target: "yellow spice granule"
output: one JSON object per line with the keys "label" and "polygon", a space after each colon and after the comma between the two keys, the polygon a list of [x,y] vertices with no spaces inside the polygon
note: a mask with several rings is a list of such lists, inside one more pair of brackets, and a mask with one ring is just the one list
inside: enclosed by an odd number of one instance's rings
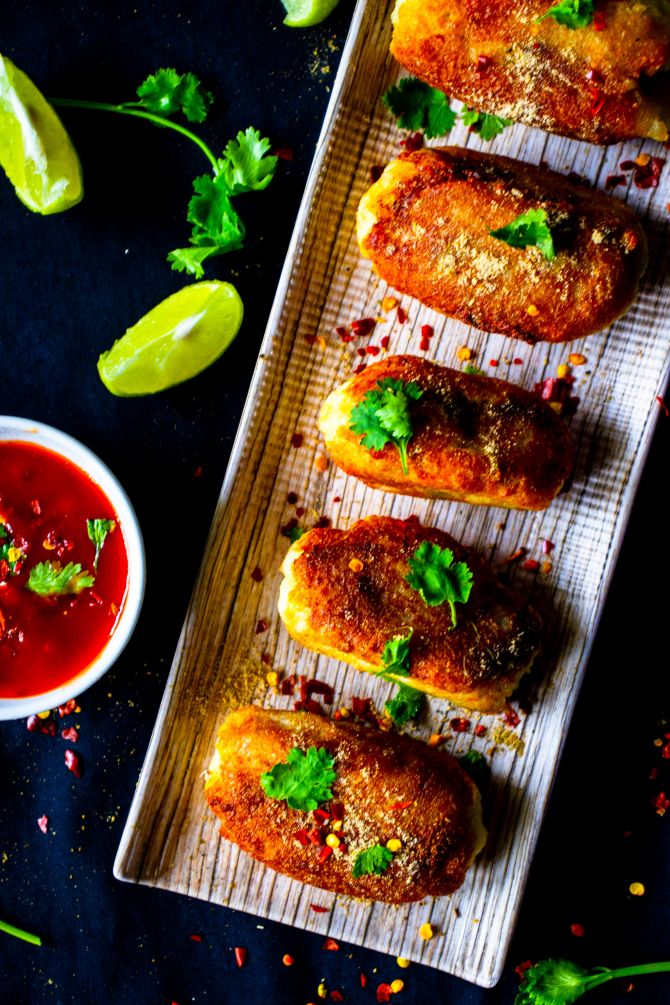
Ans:
{"label": "yellow spice granule", "polygon": [[381,306],[384,311],[388,312],[392,310],[397,307],[398,301],[396,297],[392,296],[387,296],[383,298]]}
{"label": "yellow spice granule", "polygon": [[587,358],[585,355],[578,353],[571,353],[569,356],[569,363],[575,366],[579,366],[583,365],[587,362]]}
{"label": "yellow spice granule", "polygon": [[537,317],[540,312],[536,305],[532,304],[527,307],[527,313],[532,317]]}
{"label": "yellow spice granule", "polygon": [[352,571],[356,573],[361,572],[364,566],[363,562],[356,558],[352,558],[349,563],[349,567]]}
{"label": "yellow spice granule", "polygon": [[390,985],[392,993],[395,994],[399,993],[403,990],[404,986],[404,981],[399,979],[395,979]]}
{"label": "yellow spice granule", "polygon": [[386,847],[389,851],[395,854],[402,849],[402,842],[396,838],[392,838],[387,842]]}
{"label": "yellow spice granule", "polygon": [[557,376],[559,379],[563,379],[567,378],[570,374],[570,367],[566,364],[560,364],[557,368]]}
{"label": "yellow spice granule", "polygon": [[319,472],[323,473],[328,469],[329,463],[327,456],[324,454],[319,454],[315,459],[314,466]]}
{"label": "yellow spice granule", "polygon": [[277,687],[279,677],[277,671],[269,671],[266,675],[266,680],[269,686],[273,687]]}
{"label": "yellow spice granule", "polygon": [[466,346],[460,346],[457,350],[456,354],[459,361],[468,361],[472,359],[474,355],[473,350]]}
{"label": "yellow spice granule", "polygon": [[408,968],[411,964],[411,960],[399,956],[396,960],[397,965],[401,968],[404,969]]}
{"label": "yellow spice granule", "polygon": [[635,160],[636,164],[642,167],[646,167],[649,163],[651,159],[650,155],[646,153],[641,153]]}
{"label": "yellow spice granule", "polygon": [[437,733],[433,733],[429,738],[427,742],[428,746],[432,747],[436,747],[440,745],[445,741],[445,737],[441,734]]}
{"label": "yellow spice granule", "polygon": [[629,892],[634,896],[643,896],[645,892],[645,888],[643,884],[639,882],[632,882],[629,887]]}
{"label": "yellow spice granule", "polygon": [[421,925],[419,929],[419,934],[421,938],[425,941],[429,941],[434,937],[435,933],[434,929],[431,923],[427,922]]}

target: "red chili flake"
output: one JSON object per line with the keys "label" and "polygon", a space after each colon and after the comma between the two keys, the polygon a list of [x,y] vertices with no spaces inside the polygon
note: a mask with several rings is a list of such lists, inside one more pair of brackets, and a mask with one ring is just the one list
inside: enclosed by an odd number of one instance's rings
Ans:
{"label": "red chili flake", "polygon": [[303,846],[307,846],[309,843],[308,832],[306,828],[302,828],[294,834],[294,838]]}
{"label": "red chili flake", "polygon": [[378,165],[373,165],[370,169],[370,178],[373,183],[379,180],[384,170],[384,166]]}
{"label": "red chili flake", "polygon": [[513,358],[513,364],[516,365],[522,365],[524,360],[518,357]]}
{"label": "red chili flake", "polygon": [[300,506],[297,506],[295,512],[296,512],[296,516],[300,518],[304,515],[306,511],[304,507]]}
{"label": "red chili flake", "polygon": [[413,805],[412,799],[407,801],[399,801],[392,804],[389,808],[390,811],[399,811],[407,808]]}
{"label": "red chili flake", "polygon": [[348,335],[348,329],[343,326],[338,326],[335,330],[339,337],[347,336],[350,340],[351,336]]}
{"label": "red chili flake", "polygon": [[622,989],[624,993],[632,993],[635,989],[635,985],[633,981],[629,980]]}
{"label": "red chili flake", "polygon": [[200,934],[190,934],[189,937],[190,940],[198,943],[202,943],[204,937]]}
{"label": "red chili flake", "polygon": [[410,134],[401,141],[400,145],[408,152],[413,152],[422,148],[424,144],[424,136],[422,132],[419,131],[412,134]]}
{"label": "red chili flake", "polygon": [[390,338],[387,334],[386,336],[383,336],[380,340],[380,344],[382,349],[386,349],[388,346]]}
{"label": "red chili flake", "polygon": [[234,947],[234,951],[235,961],[238,968],[242,968],[245,964],[247,959],[248,953],[247,949],[244,947]]}
{"label": "red chili flake", "polygon": [[261,654],[261,661],[264,665],[272,666],[272,657],[269,653],[265,652]]}
{"label": "red chili flake", "polygon": [[259,566],[255,566],[253,570],[252,570],[250,574],[252,579],[256,582],[261,582],[264,577],[262,570]]}
{"label": "red chili flake", "polygon": [[452,719],[450,723],[451,727],[454,732],[461,733],[469,731],[471,723],[469,719],[457,717],[457,718]]}
{"label": "red chili flake", "polygon": [[0,582],[4,580],[8,577],[10,571],[9,564],[7,560],[4,559],[0,561]]}
{"label": "red chili flake", "polygon": [[507,726],[514,728],[521,722],[520,717],[517,712],[512,706],[508,705],[503,716],[503,720]]}
{"label": "red chili flake", "polygon": [[69,727],[61,731],[61,735],[64,740],[75,743],[79,741],[79,733],[77,729],[73,727]]}
{"label": "red chili flake", "polygon": [[320,864],[324,864],[327,860],[333,853],[333,849],[327,845],[325,845],[320,849],[318,860]]}
{"label": "red chili flake", "polygon": [[320,826],[326,823],[330,820],[330,813],[320,808],[316,808],[312,813],[313,817]]}
{"label": "red chili flake", "polygon": [[594,14],[592,25],[595,31],[602,31],[606,26],[605,18],[602,12],[596,11]]}
{"label": "red chili flake", "polygon": [[424,339],[431,339],[434,335],[434,329],[431,325],[425,324],[421,326],[421,337]]}
{"label": "red chili flake", "polygon": [[334,692],[332,686],[316,679],[312,679],[306,682],[306,690],[308,698],[315,694],[322,695],[323,699],[326,704],[332,704],[334,697]]}
{"label": "red chili flake", "polygon": [[38,499],[31,499],[29,506],[31,513],[35,516],[40,516],[42,511],[41,509],[41,505]]}
{"label": "red chili flake", "polygon": [[342,803],[338,802],[335,802],[331,804],[330,810],[331,816],[334,821],[342,821],[344,818],[344,808]]}
{"label": "red chili flake", "polygon": [[321,705],[313,699],[308,699],[304,700],[299,700],[294,703],[294,711],[304,711],[311,712],[318,715],[323,715],[324,711]]}
{"label": "red chili flake", "polygon": [[493,64],[493,60],[488,56],[479,54],[477,58],[476,71],[479,73],[483,73]]}
{"label": "red chili flake", "polygon": [[323,837],[321,831],[319,827],[314,827],[307,831],[307,837],[310,843],[317,846],[321,846],[323,843]]}
{"label": "red chili flake", "polygon": [[82,765],[80,757],[72,750],[66,750],[64,756],[65,765],[77,778],[81,778],[82,772]]}
{"label": "red chili flake", "polygon": [[429,340],[425,339],[421,339],[419,347],[420,351],[428,351],[430,348],[430,344]]}
{"label": "red chili flake", "polygon": [[593,101],[591,108],[591,114],[595,117],[601,111],[604,106],[605,102],[605,97],[600,92],[596,92],[596,96]]}
{"label": "red chili flake", "polygon": [[511,555],[504,559],[505,562],[510,563],[517,561],[525,556],[527,552],[526,548],[520,545]]}
{"label": "red chili flake", "polygon": [[572,923],[570,926],[570,930],[573,936],[580,938],[584,936],[585,932],[583,925],[576,923]]}
{"label": "red chili flake", "polygon": [[322,516],[314,523],[315,528],[326,528],[330,527],[331,523],[331,519],[326,516]]}
{"label": "red chili flake", "polygon": [[329,994],[330,999],[336,1002],[343,1002],[344,998],[343,994],[337,989],[333,989]]}
{"label": "red chili flake", "polygon": [[526,971],[528,971],[533,965],[532,961],[527,960],[515,967],[515,973],[522,981],[525,976]]}
{"label": "red chili flake", "polygon": [[376,325],[376,319],[368,317],[351,322],[351,330],[356,337],[365,337],[371,334]]}
{"label": "red chili flake", "polygon": [[51,719],[40,719],[40,717],[36,715],[31,715],[26,721],[27,730],[31,732],[38,732],[44,734],[44,735],[55,736],[57,732],[57,727],[55,722]]}
{"label": "red chili flake", "polygon": [[408,314],[402,306],[398,306],[396,314],[398,322],[402,324],[406,323],[408,319]]}
{"label": "red chili flake", "polygon": [[572,396],[572,388],[576,378],[571,375],[564,378],[548,378],[536,384],[534,389],[545,401],[558,403],[562,405],[561,415],[566,416],[574,414],[579,403],[579,398]]}
{"label": "red chili flake", "polygon": [[670,759],[670,742],[669,742],[664,745],[664,746],[662,750],[662,755],[661,755],[663,759]]}
{"label": "red chili flake", "polygon": [[338,951],[340,948],[339,943],[334,939],[329,937],[325,941],[323,947],[324,950],[334,951]]}
{"label": "red chili flake", "polygon": [[365,352],[369,355],[373,356],[377,356],[381,349],[377,346],[369,345],[365,348]]}
{"label": "red chili flake", "polygon": [[292,161],[294,156],[293,149],[289,146],[284,146],[274,149],[274,155],[280,159],[287,161]]}
{"label": "red chili flake", "polygon": [[364,347],[360,347],[358,348],[357,348],[356,352],[359,357],[363,357],[367,354]]}
{"label": "red chili flake", "polygon": [[555,548],[555,544],[551,540],[545,539],[542,542],[542,552],[545,554],[550,554]]}
{"label": "red chili flake", "polygon": [[662,817],[670,807],[670,801],[664,792],[659,792],[654,801],[654,806],[657,814]]}
{"label": "red chili flake", "polygon": [[382,983],[377,987],[376,994],[376,1001],[379,1003],[389,1002],[393,993],[390,985],[386,983]]}
{"label": "red chili flake", "polygon": [[539,568],[539,562],[534,559],[528,559],[522,563],[522,568],[528,571],[537,571]]}
{"label": "red chili flake", "polygon": [[304,337],[305,341],[309,346],[313,346],[316,342],[317,340],[317,336],[315,335],[305,335]]}
{"label": "red chili flake", "polygon": [[297,432],[292,435],[291,440],[291,446],[296,449],[300,448],[303,444],[304,438],[303,434]]}
{"label": "red chili flake", "polygon": [[47,834],[49,827],[49,818],[45,815],[44,815],[37,819],[37,824],[39,828],[43,834]]}
{"label": "red chili flake", "polygon": [[481,724],[475,726],[473,731],[475,736],[480,737],[484,737],[487,733],[487,728]]}
{"label": "red chili flake", "polygon": [[490,359],[489,364],[491,367],[496,367],[500,364],[498,359],[491,358],[493,359]]}
{"label": "red chili flake", "polygon": [[670,417],[670,412],[667,406],[663,400],[660,396],[656,396],[656,400],[666,416],[666,417]]}
{"label": "red chili flake", "polygon": [[627,160],[621,163],[619,168],[623,171],[633,171],[633,183],[639,189],[657,188],[659,182],[661,171],[665,163],[664,159],[656,157],[650,157],[646,163],[641,164],[633,160]]}
{"label": "red chili flake", "polygon": [[203,473],[203,469],[202,466],[198,466],[195,470],[193,474],[193,479],[197,479],[201,477]]}
{"label": "red chili flake", "polygon": [[74,712],[77,706],[77,702],[76,699],[70,699],[65,703],[58,706],[59,717],[62,718]]}
{"label": "red chili flake", "polygon": [[346,333],[340,336],[342,342],[345,343],[349,343],[353,341],[354,340],[354,336],[350,334]]}
{"label": "red chili flake", "polygon": [[309,907],[316,913],[326,913],[330,911],[330,908],[312,903]]}
{"label": "red chili flake", "polygon": [[360,983],[362,988],[366,987],[368,982],[367,977],[365,973],[361,972],[360,975]]}
{"label": "red chili flake", "polygon": [[354,369],[354,374],[359,374],[363,372],[366,368],[366,367],[365,363],[363,363],[359,365]]}
{"label": "red chili flake", "polygon": [[605,189],[609,190],[618,186],[622,186],[626,184],[626,179],[624,175],[617,175],[611,174],[606,177],[605,183]]}
{"label": "red chili flake", "polygon": [[268,629],[268,623],[263,619],[259,619],[256,624],[255,629],[255,634],[260,634],[266,632]]}

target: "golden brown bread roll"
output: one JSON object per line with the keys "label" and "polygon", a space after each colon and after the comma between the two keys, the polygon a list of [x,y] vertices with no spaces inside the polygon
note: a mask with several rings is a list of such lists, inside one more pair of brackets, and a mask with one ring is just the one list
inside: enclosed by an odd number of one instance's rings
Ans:
{"label": "golden brown bread roll", "polygon": [[[670,112],[665,74],[654,76],[670,67],[670,7],[666,0],[608,0],[597,4],[595,21],[575,30],[549,16],[537,22],[554,4],[549,0],[398,0],[393,16],[394,30],[391,51],[401,64],[423,80],[472,107],[549,131],[601,144],[642,136],[667,141]],[[660,97],[665,86],[665,105]]]}
{"label": "golden brown bread roll", "polygon": [[[608,326],[628,309],[634,299],[647,258],[647,244],[638,218],[627,206],[602,193],[570,182],[562,175],[508,158],[455,147],[444,147],[406,153],[390,163],[361,200],[356,224],[361,254],[371,259],[377,273],[396,289],[441,312],[482,329],[533,342],[560,342],[587,336]],[[548,261],[538,247],[513,247],[489,233],[504,227],[531,210],[545,210],[557,252],[554,261]]]}
{"label": "golden brown bread roll", "polygon": [[[285,578],[280,586],[279,613],[291,636],[311,649],[376,674],[381,668],[384,645],[393,637],[413,632],[410,643],[410,676],[388,678],[471,709],[493,712],[502,710],[539,650],[541,618],[519,594],[497,582],[485,560],[474,550],[465,548],[443,531],[422,525],[416,518],[403,520],[373,515],[353,524],[347,531],[315,527],[291,546],[281,568]],[[474,582],[468,603],[458,605],[456,628],[448,601],[431,607],[407,581],[410,565],[423,541],[452,551],[456,562],[465,561],[473,574]]]}
{"label": "golden brown bread roll", "polygon": [[[485,843],[486,833],[482,823],[479,792],[470,778],[453,758],[409,737],[375,731],[352,723],[336,723],[312,713],[276,711],[247,706],[230,714],[222,725],[205,786],[206,800],[221,822],[221,834],[266,865],[297,880],[341,894],[397,903],[450,894],[462,884],[469,865]],[[324,749],[333,760],[332,798],[321,803],[315,813],[290,808],[285,801],[266,796],[260,777],[287,760],[291,748],[306,754],[309,748]],[[382,874],[353,875],[353,867],[359,853],[394,840],[401,844]],[[337,835],[341,845],[331,851],[325,841],[329,833]]]}
{"label": "golden brown bread roll", "polygon": [[[455,499],[473,503],[529,510],[545,509],[559,492],[573,465],[573,449],[568,428],[549,405],[534,394],[508,382],[480,375],[462,373],[413,356],[392,356],[373,364],[332,392],[322,406],[318,422],[328,451],[337,466],[375,488],[413,496]],[[379,389],[379,382],[388,381],[417,384],[422,396],[409,402],[412,434],[407,446],[407,475],[403,471],[400,452],[391,441],[379,451],[362,444],[366,439],[352,430],[355,420],[354,410],[366,401],[366,395]]]}

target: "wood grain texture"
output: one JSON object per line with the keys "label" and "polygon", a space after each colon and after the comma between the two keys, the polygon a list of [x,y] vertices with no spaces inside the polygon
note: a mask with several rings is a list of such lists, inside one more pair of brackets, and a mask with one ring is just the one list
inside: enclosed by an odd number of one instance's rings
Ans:
{"label": "wood grain texture", "polygon": [[[489,987],[500,975],[555,772],[659,408],[655,398],[663,392],[668,371],[670,335],[668,213],[670,169],[666,167],[657,190],[615,189],[641,214],[651,246],[651,263],[634,308],[609,330],[567,347],[527,346],[473,330],[402,298],[410,319],[402,326],[392,316],[371,338],[343,345],[333,329],[357,318],[378,315],[386,289],[359,254],[354,234],[356,205],[369,183],[370,168],[398,154],[400,134],[377,100],[400,72],[388,54],[391,3],[360,0],[357,9],[209,538],[203,562],[115,866],[117,877],[181,892],[431,965]],[[458,754],[473,746],[489,756],[493,780],[484,807],[491,839],[460,890],[450,897],[399,908],[335,897],[274,874],[217,836],[217,822],[204,803],[202,773],[213,753],[218,725],[227,710],[250,701],[288,708],[293,700],[270,693],[265,682],[268,658],[276,669],[323,679],[334,686],[337,704],[347,704],[352,695],[370,695],[379,708],[393,688],[306,650],[289,639],[276,614],[279,569],[289,542],[280,529],[296,514],[286,497],[295,491],[307,512],[300,522],[309,527],[324,514],[339,528],[374,512],[402,517],[413,513],[487,555],[544,616],[544,653],[533,710],[514,731],[525,746],[522,756],[494,737],[501,718],[481,717],[487,736],[451,732],[447,721],[457,713],[445,702],[435,701],[417,733],[449,732],[448,751]],[[486,371],[529,387],[554,373],[570,352],[583,352],[589,362],[575,371],[580,406],[571,423],[578,453],[571,486],[544,512],[524,513],[388,495],[357,482],[331,466],[321,473],[314,462],[324,451],[315,423],[323,399],[362,362],[355,347],[390,335],[390,352],[418,352],[421,324],[435,326],[429,358],[454,366],[457,346],[469,344]],[[514,126],[491,144],[483,144],[458,125],[448,141],[483,148],[584,175],[600,188],[622,159],[662,151],[649,141],[605,149]],[[503,562],[521,544],[539,559],[544,538],[555,542],[551,574],[536,575]],[[429,919],[441,934],[428,943],[418,938],[419,925]],[[259,618],[269,624],[266,632],[255,634]],[[330,907],[329,913],[314,913],[312,903]],[[303,436],[300,448],[290,445],[295,432]],[[250,575],[257,566],[264,574],[259,583]]]}

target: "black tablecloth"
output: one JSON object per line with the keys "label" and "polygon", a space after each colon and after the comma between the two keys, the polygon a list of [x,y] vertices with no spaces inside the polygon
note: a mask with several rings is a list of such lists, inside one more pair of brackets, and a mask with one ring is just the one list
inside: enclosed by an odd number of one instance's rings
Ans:
{"label": "black tablecloth", "polygon": [[[112,865],[180,630],[353,9],[346,0],[323,25],[306,30],[284,28],[280,1],[97,0],[29,0],[4,6],[0,46],[49,95],[117,101],[132,98],[137,83],[161,65],[199,74],[218,99],[202,134],[220,144],[251,123],[294,154],[282,162],[270,191],[247,196],[241,209],[249,230],[245,249],[214,262],[208,274],[235,282],[247,308],[243,328],[224,358],[197,379],[155,397],[119,400],[106,392],[96,374],[96,357],[145,312],[185,282],[164,262],[168,249],[185,244],[191,178],[207,169],[195,147],[147,124],[81,111],[63,113],[82,160],[86,184],[85,201],[66,214],[45,218],[27,212],[3,178],[0,185],[0,343],[2,412],[46,421],[79,437],[113,468],[134,502],[146,538],[148,590],[137,632],[115,668],[81,698],[79,751],[86,767],[80,781],[63,768],[63,740],[27,732],[25,720],[0,724],[0,917],[42,934],[46,944],[38,949],[0,934],[0,1001],[10,1003],[262,1003],[315,1003],[321,979],[351,1002],[373,1002],[380,981],[405,980],[398,1002],[511,1003],[518,981],[513,969],[522,961],[560,954],[589,965],[613,965],[667,958],[670,818],[657,815],[651,801],[670,781],[658,741],[669,730],[667,672],[666,503],[662,495],[670,423],[662,416],[561,766],[503,980],[488,992],[420,966],[400,971],[395,960],[343,944],[338,952],[324,950],[322,938],[176,895],[115,881]],[[668,1003],[670,980],[664,976],[641,979],[632,993],[618,985],[593,995],[594,1002]],[[232,947],[248,949],[247,965],[237,968]],[[52,825],[43,835],[35,821],[46,813]],[[634,880],[646,887],[641,898],[628,893]],[[282,966],[285,952],[296,958],[293,968]]]}

